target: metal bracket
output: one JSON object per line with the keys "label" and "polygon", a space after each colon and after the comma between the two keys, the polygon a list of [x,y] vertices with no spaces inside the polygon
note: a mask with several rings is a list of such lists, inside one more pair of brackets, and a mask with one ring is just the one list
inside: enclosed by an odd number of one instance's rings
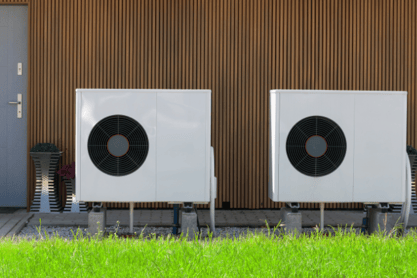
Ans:
{"label": "metal bracket", "polygon": [[190,212],[192,211],[194,207],[193,208],[193,203],[191,202],[184,202],[184,208],[185,212]]}
{"label": "metal bracket", "polygon": [[368,212],[369,210],[370,209],[371,209],[373,205],[371,204],[364,204],[364,212]]}
{"label": "metal bracket", "polygon": [[93,202],[93,206],[92,204],[93,210],[95,212],[100,212],[100,210],[102,207],[102,202]]}
{"label": "metal bracket", "polygon": [[296,212],[294,213],[298,212],[299,207],[300,209],[300,204],[296,202],[292,203],[286,203],[286,204],[290,209],[291,207],[292,212]]}
{"label": "metal bracket", "polygon": [[386,213],[387,212],[389,208],[389,204],[387,203],[379,203],[378,206],[378,208],[382,209],[382,213]]}

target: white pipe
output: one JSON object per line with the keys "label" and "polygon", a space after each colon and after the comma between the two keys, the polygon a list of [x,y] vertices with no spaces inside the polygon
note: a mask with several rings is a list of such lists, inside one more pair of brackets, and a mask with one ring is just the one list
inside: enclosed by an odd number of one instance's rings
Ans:
{"label": "white pipe", "polygon": [[133,218],[134,206],[134,202],[130,202],[130,234],[133,234]]}
{"label": "white pipe", "polygon": [[215,201],[217,192],[217,179],[214,175],[214,166],[215,168],[214,159],[214,149],[215,148],[211,147],[211,156],[210,154],[211,162],[211,166],[210,185],[211,188],[210,193],[210,228],[213,233],[215,233]]}
{"label": "white pipe", "polygon": [[402,207],[402,214],[401,216],[403,225],[403,229],[406,229],[408,223],[410,211],[411,202],[412,188],[411,167],[409,159],[408,154],[404,157],[406,157],[406,197]]}
{"label": "white pipe", "polygon": [[324,202],[321,202],[320,205],[320,231],[323,231],[324,227]]}

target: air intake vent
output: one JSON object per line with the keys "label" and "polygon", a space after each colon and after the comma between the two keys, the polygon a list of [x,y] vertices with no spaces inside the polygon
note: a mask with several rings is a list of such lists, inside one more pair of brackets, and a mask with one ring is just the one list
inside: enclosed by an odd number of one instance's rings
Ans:
{"label": "air intake vent", "polygon": [[139,169],[146,159],[149,149],[149,143],[148,138],[144,129],[138,122],[131,118],[123,115],[113,115],[103,119],[94,126],[89,136],[88,143],[88,149],[89,155],[94,165],[104,173],[115,176],[122,176],[130,174]]}
{"label": "air intake vent", "polygon": [[290,162],[297,170],[306,175],[316,177],[324,176],[329,174],[336,170],[342,163],[346,153],[346,140],[343,132],[339,126],[334,122],[327,118],[319,116],[312,116],[301,120],[292,128],[287,138],[286,147],[287,154]]}

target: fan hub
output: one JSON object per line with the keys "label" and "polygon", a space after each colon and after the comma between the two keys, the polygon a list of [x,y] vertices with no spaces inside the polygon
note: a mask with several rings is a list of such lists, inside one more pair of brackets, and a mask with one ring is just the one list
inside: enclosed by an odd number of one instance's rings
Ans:
{"label": "fan hub", "polygon": [[109,153],[115,157],[119,157],[123,156],[128,152],[129,148],[129,143],[128,139],[124,136],[119,134],[117,134],[110,137],[107,143],[107,148]]}
{"label": "fan hub", "polygon": [[312,136],[307,139],[305,147],[308,154],[312,157],[320,157],[325,154],[327,150],[327,146],[328,146],[326,141],[324,137],[317,135],[313,135],[315,136]]}

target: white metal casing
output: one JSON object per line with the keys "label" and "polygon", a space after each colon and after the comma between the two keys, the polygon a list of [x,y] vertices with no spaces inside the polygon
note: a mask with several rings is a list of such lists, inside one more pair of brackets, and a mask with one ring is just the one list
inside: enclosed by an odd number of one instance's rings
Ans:
{"label": "white metal casing", "polygon": [[[405,173],[407,102],[407,92],[377,91],[340,91],[308,90],[270,90],[270,132],[269,197],[275,202],[385,202],[392,203],[405,201]],[[347,146],[345,157],[342,163],[333,173],[320,177],[311,177],[303,174],[294,168],[287,157],[286,148],[286,142],[289,132],[296,123],[309,116],[321,116],[329,118],[338,124],[343,131],[346,138]]]}
{"label": "white metal casing", "polygon": [[[171,201],[192,202],[210,202],[210,157],[211,135],[211,90],[172,90],[122,89],[76,89],[76,185],[77,199],[82,201],[113,202],[167,202]],[[93,164],[89,156],[87,145],[89,135],[93,127],[103,118],[118,114],[124,115],[132,118],[139,122],[147,133],[149,144],[148,156],[142,166],[134,172],[125,176],[113,176],[102,172]]]}

